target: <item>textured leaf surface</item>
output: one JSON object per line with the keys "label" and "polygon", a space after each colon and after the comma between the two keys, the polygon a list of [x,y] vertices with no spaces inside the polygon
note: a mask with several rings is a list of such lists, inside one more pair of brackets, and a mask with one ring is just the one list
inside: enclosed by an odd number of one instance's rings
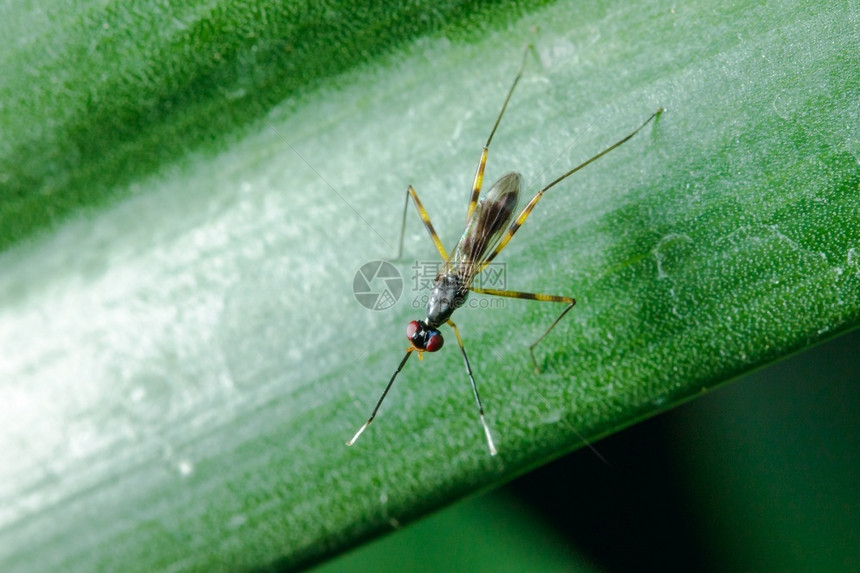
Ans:
{"label": "textured leaf surface", "polygon": [[[249,61],[241,21],[273,39],[282,33],[258,6],[216,4],[187,18],[132,5],[48,17],[31,7],[4,7],[3,29],[37,30],[3,56],[2,215],[6,250],[0,257],[0,418],[0,446],[7,460],[0,469],[0,560],[5,570],[196,569],[304,565],[477,490],[492,487],[553,457],[696,395],[730,378],[857,325],[860,318],[860,185],[858,19],[850,4],[727,4],[702,1],[670,9],[657,3],[533,7],[522,17],[495,17],[471,37],[462,30],[469,6],[426,16],[431,22],[453,22],[444,40],[440,24],[408,29],[390,52],[376,37],[397,25],[374,18],[342,24],[350,54],[336,57],[287,43]],[[532,373],[527,349],[559,309],[527,301],[480,302],[457,313],[500,454],[488,457],[454,338],[440,354],[409,362],[375,422],[352,449],[343,445],[369,413],[405,348],[404,327],[423,307],[412,280],[437,255],[411,212],[405,249],[416,260],[399,263],[405,290],[396,307],[379,313],[363,309],[352,296],[353,275],[362,264],[394,253],[406,183],[415,184],[446,246],[461,232],[470,180],[484,141],[528,41],[536,48],[491,150],[488,178],[519,170],[532,190],[622,136],[662,104],[669,111],[634,140],[549,193],[504,254],[506,288],[577,296],[579,305],[538,349],[543,375]],[[285,76],[280,86],[266,64],[277,71],[315,61],[308,78]],[[325,18],[345,18],[332,8],[306,17],[323,31]],[[66,222],[35,236],[58,213]],[[243,87],[238,70],[263,77]]]}

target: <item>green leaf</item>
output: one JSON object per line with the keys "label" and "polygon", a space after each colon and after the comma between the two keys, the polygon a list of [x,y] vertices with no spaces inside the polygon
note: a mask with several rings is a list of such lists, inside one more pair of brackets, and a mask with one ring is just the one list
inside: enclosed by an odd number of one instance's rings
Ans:
{"label": "green leaf", "polygon": [[[20,3],[2,8],[0,32],[17,40],[0,58],[0,183],[0,269],[0,387],[1,449],[0,562],[5,570],[229,569],[305,565],[520,473],[755,368],[856,326],[860,320],[859,18],[845,3],[720,3],[703,0],[670,8],[655,2],[484,8],[468,4],[364,7],[219,3],[171,8],[135,3],[64,6],[50,13]],[[406,184],[413,183],[448,248],[461,233],[474,166],[528,42],[535,50],[492,145],[487,179],[517,169],[531,191],[625,135],[661,105],[668,111],[628,143],[548,193],[503,255],[506,288],[575,296],[579,304],[536,349],[542,375],[533,373],[527,349],[561,310],[548,303],[477,298],[456,314],[500,455],[489,457],[454,337],[442,352],[408,363],[373,424],[351,449],[343,445],[368,415],[405,350],[404,325],[423,311],[412,265],[439,258],[413,212],[408,212],[403,294],[394,309],[370,312],[351,292],[358,267],[395,253]]]}

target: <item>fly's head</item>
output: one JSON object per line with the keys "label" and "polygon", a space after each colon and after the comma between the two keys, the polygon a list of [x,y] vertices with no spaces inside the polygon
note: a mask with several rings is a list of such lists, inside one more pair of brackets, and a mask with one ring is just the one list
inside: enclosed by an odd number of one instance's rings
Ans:
{"label": "fly's head", "polygon": [[419,359],[424,351],[431,352],[435,352],[441,349],[444,343],[443,335],[436,329],[430,327],[424,320],[418,320],[409,322],[406,331],[407,337],[413,346],[409,350],[414,350],[419,352]]}

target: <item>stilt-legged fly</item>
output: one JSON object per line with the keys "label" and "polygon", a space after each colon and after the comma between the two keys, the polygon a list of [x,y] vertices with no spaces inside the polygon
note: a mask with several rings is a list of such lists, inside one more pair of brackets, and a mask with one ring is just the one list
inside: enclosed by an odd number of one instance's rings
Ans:
{"label": "stilt-legged fly", "polygon": [[423,352],[436,352],[442,348],[444,340],[438,328],[445,323],[454,331],[471,385],[491,456],[497,452],[483,409],[469,360],[458,328],[450,318],[454,311],[464,304],[470,292],[496,296],[559,303],[566,305],[552,324],[530,347],[531,359],[537,371],[534,349],[575,305],[575,299],[567,296],[481,288],[472,286],[473,281],[503,250],[526,220],[545,193],[574,173],[628,141],[664,110],[660,108],[636,129],[615,143],[560,176],[539,190],[515,217],[522,180],[521,175],[515,172],[508,173],[495,182],[483,198],[479,199],[489,147],[523,71],[525,56],[484,147],[477,167],[467,212],[465,230],[450,256],[445,249],[413,187],[407,186],[398,258],[402,250],[409,199],[411,198],[422,221],[444,262],[433,284],[426,309],[426,318],[409,322],[406,331],[410,346],[391,378],[367,421],[346,444],[351,446],[372,422],[391,387],[413,352],[423,359]]}

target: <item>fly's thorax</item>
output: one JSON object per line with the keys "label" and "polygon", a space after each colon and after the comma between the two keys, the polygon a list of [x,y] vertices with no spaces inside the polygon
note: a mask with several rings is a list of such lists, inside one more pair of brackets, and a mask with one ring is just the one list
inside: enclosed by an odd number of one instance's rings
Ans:
{"label": "fly's thorax", "polygon": [[431,290],[426,310],[427,314],[427,324],[432,327],[436,327],[446,322],[457,308],[464,304],[468,295],[468,289],[458,275],[450,274],[438,276]]}

